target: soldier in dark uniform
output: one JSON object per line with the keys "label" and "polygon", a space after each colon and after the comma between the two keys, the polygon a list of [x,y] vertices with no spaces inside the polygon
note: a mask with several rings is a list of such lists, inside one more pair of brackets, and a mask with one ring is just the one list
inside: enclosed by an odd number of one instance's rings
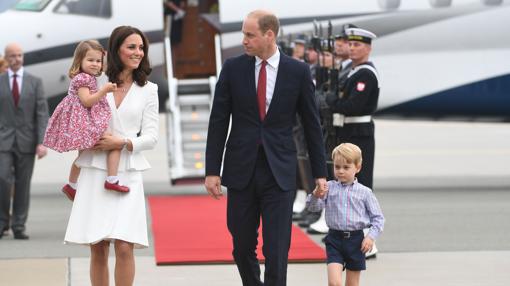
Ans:
{"label": "soldier in dark uniform", "polygon": [[377,72],[373,64],[368,61],[371,50],[371,42],[376,36],[369,31],[357,28],[348,28],[346,32],[350,48],[350,57],[352,61],[352,68],[345,83],[341,88],[339,93],[332,93],[328,94],[326,101],[333,114],[333,124],[336,130],[336,145],[341,143],[348,142],[358,145],[361,149],[363,154],[363,167],[357,177],[360,183],[372,189],[373,189],[373,173],[375,146],[374,131],[374,124],[372,118],[372,114],[376,111],[379,94],[379,84]]}
{"label": "soldier in dark uniform", "polygon": [[352,24],[346,24],[343,28],[342,32],[335,36],[334,49],[335,47],[335,58],[337,62],[336,65],[339,69],[338,78],[338,90],[340,90],[344,85],[347,79],[348,74],[352,68],[352,62],[350,58],[350,53],[349,42],[345,31],[349,28],[358,28]]}

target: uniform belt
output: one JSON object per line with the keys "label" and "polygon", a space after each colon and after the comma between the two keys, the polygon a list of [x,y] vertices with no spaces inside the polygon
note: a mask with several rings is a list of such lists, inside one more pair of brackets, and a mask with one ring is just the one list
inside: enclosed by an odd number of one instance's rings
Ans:
{"label": "uniform belt", "polygon": [[367,123],[371,122],[372,118],[371,115],[366,115],[364,116],[355,116],[345,117],[344,119],[344,123]]}

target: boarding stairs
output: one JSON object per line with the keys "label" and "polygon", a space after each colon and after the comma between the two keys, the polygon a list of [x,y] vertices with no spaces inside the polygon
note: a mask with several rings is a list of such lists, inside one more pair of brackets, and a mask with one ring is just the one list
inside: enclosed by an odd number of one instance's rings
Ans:
{"label": "boarding stairs", "polygon": [[172,185],[178,184],[197,183],[202,181],[205,175],[205,152],[208,124],[212,98],[216,77],[199,79],[172,79],[172,86],[170,98],[167,104],[167,132],[169,148],[168,147],[169,169],[169,175]]}

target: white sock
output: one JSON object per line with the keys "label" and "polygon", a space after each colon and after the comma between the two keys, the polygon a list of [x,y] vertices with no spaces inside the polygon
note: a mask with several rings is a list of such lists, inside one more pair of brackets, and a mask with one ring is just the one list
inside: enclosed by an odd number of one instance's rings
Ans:
{"label": "white sock", "polygon": [[76,189],[76,187],[77,183],[69,182],[68,184],[74,189]]}
{"label": "white sock", "polygon": [[106,181],[109,183],[114,184],[118,182],[119,180],[118,176],[107,176]]}

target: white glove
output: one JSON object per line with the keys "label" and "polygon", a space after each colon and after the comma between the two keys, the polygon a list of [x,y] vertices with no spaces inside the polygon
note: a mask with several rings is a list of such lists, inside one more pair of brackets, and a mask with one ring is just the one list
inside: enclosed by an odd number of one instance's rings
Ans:
{"label": "white glove", "polygon": [[182,19],[185,15],[187,13],[183,10],[181,9],[179,10],[174,14],[173,19],[175,21]]}

